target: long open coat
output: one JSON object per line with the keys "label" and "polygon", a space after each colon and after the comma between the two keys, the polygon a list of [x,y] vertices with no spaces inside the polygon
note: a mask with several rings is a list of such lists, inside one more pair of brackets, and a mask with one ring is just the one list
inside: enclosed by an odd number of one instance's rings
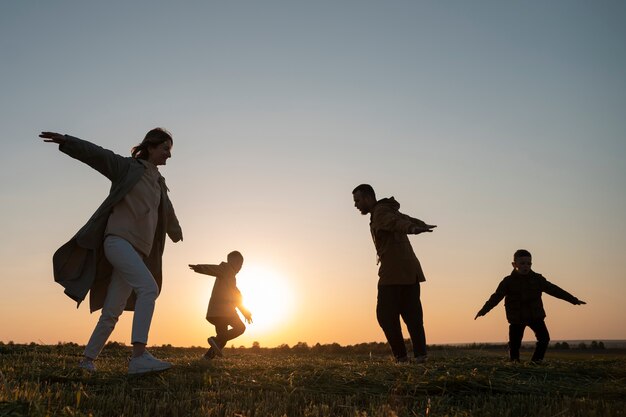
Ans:
{"label": "long open coat", "polygon": [[[112,273],[112,267],[104,255],[103,246],[104,234],[110,213],[115,205],[123,199],[144,174],[145,166],[135,158],[120,156],[111,151],[86,141],[66,135],[64,144],[59,146],[60,151],[90,166],[112,181],[109,195],[86,223],[71,239],[55,252],[53,259],[54,280],[65,288],[65,293],[80,305],[89,291],[91,312],[102,308]],[[158,222],[151,253],[144,261],[154,278],[160,290],[162,285],[162,256],[164,249],[166,232],[174,243],[182,239],[182,231],[172,205],[167,195],[168,189],[162,179]],[[125,310],[134,310],[134,291],[126,306]]]}

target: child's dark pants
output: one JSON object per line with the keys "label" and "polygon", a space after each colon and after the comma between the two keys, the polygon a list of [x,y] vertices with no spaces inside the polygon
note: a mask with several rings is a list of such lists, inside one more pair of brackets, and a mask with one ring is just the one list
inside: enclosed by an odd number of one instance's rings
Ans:
{"label": "child's dark pants", "polygon": [[527,326],[531,328],[535,334],[537,341],[535,350],[531,359],[534,362],[539,362],[543,360],[550,340],[550,335],[543,319],[521,324],[509,324],[509,347],[510,359],[513,361],[519,361],[520,355],[520,349],[524,331]]}
{"label": "child's dark pants", "polygon": [[420,297],[420,286],[419,283],[411,285],[387,285],[378,287],[378,296],[376,312],[379,325],[381,326],[391,348],[394,356],[398,359],[406,357],[407,353],[402,332],[400,321],[401,316],[406,325],[412,342],[415,357],[426,355],[426,346],[425,333],[423,323],[423,312]]}
{"label": "child's dark pants", "polygon": [[241,335],[245,332],[246,327],[237,314],[230,317],[211,317],[209,321],[215,326],[216,332],[216,339],[221,349],[225,347],[228,341],[233,339]]}

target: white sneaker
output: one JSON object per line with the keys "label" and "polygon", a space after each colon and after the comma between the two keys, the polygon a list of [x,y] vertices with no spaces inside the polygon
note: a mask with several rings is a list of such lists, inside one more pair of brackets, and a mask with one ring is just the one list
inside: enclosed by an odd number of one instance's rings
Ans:
{"label": "white sneaker", "polygon": [[210,346],[214,349],[215,349],[215,354],[220,357],[224,356],[221,348],[217,342],[216,338],[214,337],[209,337],[207,340]]}
{"label": "white sneaker", "polygon": [[142,374],[152,372],[164,371],[172,367],[172,364],[168,362],[160,360],[152,356],[148,351],[144,351],[142,355],[138,357],[131,358],[129,363],[128,374]]}
{"label": "white sneaker", "polygon": [[94,373],[96,372],[96,368],[94,362],[90,360],[84,360],[84,359],[79,362],[78,367],[90,373]]}

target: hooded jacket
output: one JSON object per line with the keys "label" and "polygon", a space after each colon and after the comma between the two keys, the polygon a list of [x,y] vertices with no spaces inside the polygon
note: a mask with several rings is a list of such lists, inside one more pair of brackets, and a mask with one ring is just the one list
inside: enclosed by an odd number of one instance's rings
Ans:
{"label": "hooded jacket", "polygon": [[235,309],[238,308],[242,311],[247,311],[243,305],[242,301],[242,296],[236,284],[236,270],[227,262],[222,262],[218,265],[207,264],[197,265],[197,272],[203,274],[216,277],[209,303],[206,316],[208,321],[215,317],[230,317],[237,314]]}
{"label": "hooded jacket", "polygon": [[426,223],[420,220],[399,212],[400,205],[394,197],[380,199],[374,206],[371,212],[370,223],[370,229],[375,245],[380,266],[378,271],[379,279],[378,285],[409,285],[426,281],[419,261],[414,252],[407,235],[413,226],[426,226]]}
{"label": "hooded jacket", "polygon": [[506,277],[501,281],[493,295],[489,298],[480,311],[478,315],[483,315],[487,313],[499,303],[504,297],[507,321],[511,324],[526,324],[533,321],[543,320],[546,316],[542,301],[542,293],[544,292],[557,298],[576,304],[579,300],[569,293],[549,281],[540,274],[531,271],[527,274],[520,274],[514,270],[510,275]]}
{"label": "hooded jacket", "polygon": [[[116,204],[121,201],[140,179],[146,168],[139,160],[131,157],[123,157],[92,143],[67,135],[64,143],[59,146],[60,151],[90,166],[111,180],[111,188],[108,196],[87,222],[71,239],[55,252],[53,259],[54,280],[65,288],[65,293],[80,305],[89,291],[91,312],[102,308],[112,273],[112,267],[105,257],[102,245],[109,215]],[[182,240],[182,231],[172,205],[167,195],[168,189],[163,178],[160,182],[161,194],[157,227],[151,252],[144,262],[152,274],[160,290],[162,285],[162,256],[164,249],[166,232],[174,242]],[[125,310],[134,310],[135,296],[133,292],[126,305]]]}

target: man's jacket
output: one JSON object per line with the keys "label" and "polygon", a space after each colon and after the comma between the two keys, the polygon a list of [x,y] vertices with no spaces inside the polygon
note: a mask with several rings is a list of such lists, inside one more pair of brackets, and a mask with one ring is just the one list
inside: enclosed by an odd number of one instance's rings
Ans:
{"label": "man's jacket", "polygon": [[378,271],[379,279],[378,285],[408,285],[426,281],[420,263],[414,252],[407,235],[413,226],[426,226],[424,222],[399,212],[400,205],[394,198],[390,197],[379,200],[371,211],[370,229],[375,245],[380,266]]}

